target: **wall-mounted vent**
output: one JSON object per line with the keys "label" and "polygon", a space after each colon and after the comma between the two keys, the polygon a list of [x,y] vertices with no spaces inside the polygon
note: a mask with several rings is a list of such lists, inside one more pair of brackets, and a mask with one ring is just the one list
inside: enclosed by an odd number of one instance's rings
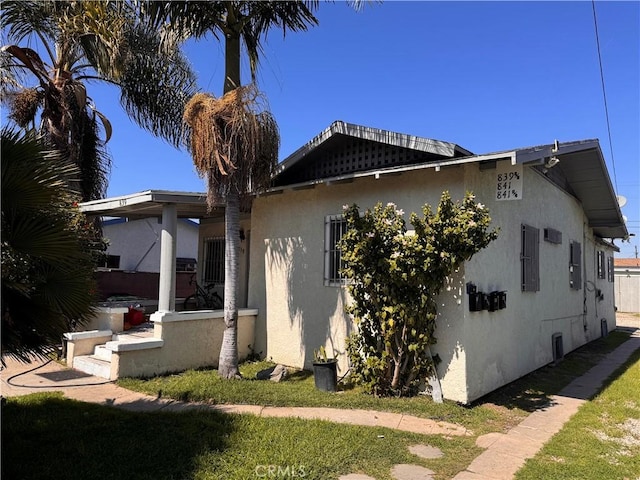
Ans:
{"label": "wall-mounted vent", "polygon": [[544,240],[547,242],[554,244],[562,244],[562,232],[559,231],[551,228],[545,228],[544,231]]}
{"label": "wall-mounted vent", "polygon": [[552,338],[553,364],[556,365],[562,360],[564,356],[563,349],[563,342],[562,333],[556,333],[552,335]]}

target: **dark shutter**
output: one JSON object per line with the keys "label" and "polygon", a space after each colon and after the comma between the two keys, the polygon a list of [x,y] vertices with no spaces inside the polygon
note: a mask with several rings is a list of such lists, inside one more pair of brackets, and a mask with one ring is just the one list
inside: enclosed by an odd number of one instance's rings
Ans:
{"label": "dark shutter", "polygon": [[576,290],[580,290],[582,285],[581,274],[582,257],[581,246],[580,242],[571,242],[570,247],[570,285],[572,289]]}

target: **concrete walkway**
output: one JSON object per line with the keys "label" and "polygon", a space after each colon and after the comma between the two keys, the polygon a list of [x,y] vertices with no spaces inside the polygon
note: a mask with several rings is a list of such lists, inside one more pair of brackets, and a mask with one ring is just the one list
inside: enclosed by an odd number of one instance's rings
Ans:
{"label": "concrete walkway", "polygon": [[[269,407],[249,405],[215,405],[179,402],[168,399],[161,399],[124,389],[111,382],[66,368],[54,362],[35,361],[29,365],[25,365],[6,358],[7,366],[0,373],[0,394],[5,397],[16,396],[45,391],[60,391],[72,399],[116,407],[132,411],[169,411],[173,412],[197,409],[205,409],[234,414],[248,413],[264,417],[296,417],[308,419],[318,419],[364,426],[379,426],[430,435],[466,436],[473,433],[458,425],[401,414],[362,410],[345,410],[326,408],[292,407]],[[523,465],[526,459],[534,456],[540,449],[589,398],[595,394],[606,380],[640,345],[640,330],[635,330],[630,339],[608,355],[597,365],[563,389],[548,406],[536,411],[507,433],[493,433],[479,437],[475,443],[485,449],[466,469],[455,476],[453,480],[491,480],[512,479],[514,475]],[[433,472],[416,465],[396,465],[391,473],[396,480],[431,479]],[[371,479],[367,475],[354,474],[340,477],[344,480]],[[420,455],[419,451],[431,448],[427,446],[416,446],[416,455]]]}
{"label": "concrete walkway", "polygon": [[215,405],[204,403],[192,403],[159,398],[128,390],[103,379],[66,368],[58,363],[36,360],[31,364],[25,365],[7,358],[7,368],[0,372],[1,394],[6,397],[16,396],[45,391],[59,391],[69,398],[81,401],[116,407],[132,411],[166,411],[173,412],[197,409],[204,409],[233,414],[252,414],[263,417],[296,417],[306,419],[317,419],[349,424],[376,427],[384,427],[428,435],[467,436],[473,434],[460,425],[402,414],[367,410],[347,410],[318,407],[274,407],[254,405]]}
{"label": "concrete walkway", "polygon": [[493,433],[479,437],[475,443],[486,450],[472,461],[466,470],[456,475],[453,480],[510,480],[524,464],[527,459],[533,457],[551,437],[561,430],[564,424],[578,411],[579,407],[599,391],[603,384],[620,366],[624,364],[634,351],[640,348],[640,330],[635,330],[630,339],[611,352],[600,362],[583,375],[574,380],[556,395],[552,397],[549,405],[532,413],[518,425],[505,434]]}

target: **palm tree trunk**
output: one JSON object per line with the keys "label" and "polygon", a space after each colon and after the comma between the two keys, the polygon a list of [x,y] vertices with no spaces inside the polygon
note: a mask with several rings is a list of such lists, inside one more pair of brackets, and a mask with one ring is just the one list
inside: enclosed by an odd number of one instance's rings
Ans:
{"label": "palm tree trunk", "polygon": [[[241,378],[238,365],[237,324],[238,317],[237,298],[239,281],[238,274],[238,259],[240,246],[239,229],[239,195],[231,179],[226,196],[225,215],[225,274],[224,297],[224,314],[225,330],[223,336],[220,354],[218,371],[220,376],[224,378]],[[226,34],[225,43],[225,73],[224,94],[240,86],[240,35]]]}
{"label": "palm tree trunk", "polygon": [[227,34],[225,38],[225,79],[223,91],[225,94],[241,86],[240,65],[240,61],[241,43],[239,34],[237,35]]}
{"label": "palm tree trunk", "polygon": [[224,318],[225,326],[219,360],[218,374],[224,378],[240,378],[240,374],[238,366],[237,324],[238,318],[238,311],[237,302],[239,263],[238,259],[240,243],[239,228],[239,195],[232,185],[226,197],[225,220],[225,274],[224,297]]}

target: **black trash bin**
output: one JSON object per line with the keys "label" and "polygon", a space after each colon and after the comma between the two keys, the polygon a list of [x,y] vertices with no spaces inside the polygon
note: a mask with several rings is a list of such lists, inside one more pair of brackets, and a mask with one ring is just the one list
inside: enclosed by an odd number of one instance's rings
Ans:
{"label": "black trash bin", "polygon": [[331,392],[335,392],[337,388],[337,359],[330,359],[325,362],[313,362],[314,379],[316,388],[323,391]]}

